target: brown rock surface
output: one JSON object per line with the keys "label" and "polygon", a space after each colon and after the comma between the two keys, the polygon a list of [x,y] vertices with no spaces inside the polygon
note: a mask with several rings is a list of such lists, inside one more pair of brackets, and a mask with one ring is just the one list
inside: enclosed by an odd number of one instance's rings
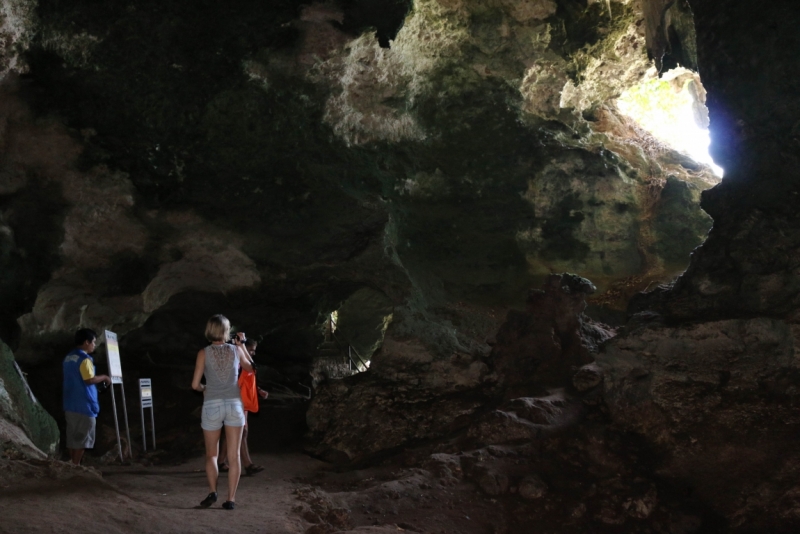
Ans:
{"label": "brown rock surface", "polygon": [[528,297],[526,311],[522,312],[512,311],[498,333],[492,353],[495,369],[504,379],[506,398],[541,393],[549,387],[559,387],[569,383],[577,368],[590,362],[598,344],[611,337],[612,333],[602,326],[596,324],[583,314],[586,296],[594,292],[595,288],[588,280],[569,274],[549,276],[542,290],[532,290]]}
{"label": "brown rock surface", "polygon": [[335,461],[359,462],[378,454],[386,454],[410,443],[437,438],[454,432],[468,425],[473,415],[491,398],[495,377],[481,358],[457,353],[446,359],[435,358],[433,354],[418,343],[393,340],[390,332],[379,354],[374,358],[369,371],[341,381],[332,381],[319,387],[307,414],[308,428],[318,443],[311,449]]}
{"label": "brown rock surface", "polygon": [[[787,477],[800,461],[796,449],[798,418],[798,370],[796,328],[787,322],[766,318],[715,321],[670,328],[658,323],[640,326],[610,342],[596,359],[605,374],[605,398],[614,426],[641,435],[659,456],[653,468],[659,475],[689,486],[698,498],[710,504],[736,526],[769,530],[787,516],[776,507],[795,491]],[[768,508],[771,512],[755,511],[755,501]]]}

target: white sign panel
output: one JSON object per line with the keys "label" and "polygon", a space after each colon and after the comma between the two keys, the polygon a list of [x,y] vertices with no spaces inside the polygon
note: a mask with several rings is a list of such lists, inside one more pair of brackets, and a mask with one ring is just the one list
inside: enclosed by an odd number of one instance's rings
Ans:
{"label": "white sign panel", "polygon": [[142,408],[152,408],[153,399],[152,398],[152,388],[150,379],[139,379],[140,391],[140,399]]}
{"label": "white sign panel", "polygon": [[115,383],[121,386],[123,411],[127,433],[128,443],[128,455],[132,458],[132,450],[131,446],[130,433],[124,388],[117,335],[113,332],[105,330],[105,334],[107,354],[108,358],[109,373],[112,382],[111,393],[114,413],[115,427],[118,445],[120,460],[124,461],[121,441],[119,431],[119,426],[114,388]]}
{"label": "white sign panel", "polygon": [[142,429],[143,451],[147,450],[145,425],[144,416],[144,408],[151,408],[151,425],[153,448],[156,446],[155,437],[155,427],[151,379],[139,379],[140,391],[140,411],[142,419]]}
{"label": "white sign panel", "polygon": [[112,380],[112,384],[122,384],[122,372],[118,342],[116,333],[105,331],[109,370],[109,374]]}

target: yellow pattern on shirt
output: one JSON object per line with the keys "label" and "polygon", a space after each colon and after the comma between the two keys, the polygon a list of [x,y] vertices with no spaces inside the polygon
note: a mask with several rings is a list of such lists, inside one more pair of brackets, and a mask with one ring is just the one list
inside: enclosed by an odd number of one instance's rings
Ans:
{"label": "yellow pattern on shirt", "polygon": [[95,371],[93,363],[87,358],[83,360],[80,366],[80,370],[81,374],[83,380],[89,380],[95,376]]}

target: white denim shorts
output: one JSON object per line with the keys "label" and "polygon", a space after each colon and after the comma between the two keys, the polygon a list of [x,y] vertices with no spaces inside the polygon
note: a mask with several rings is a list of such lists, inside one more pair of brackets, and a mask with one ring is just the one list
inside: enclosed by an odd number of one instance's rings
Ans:
{"label": "white denim shorts", "polygon": [[240,427],[245,425],[245,417],[241,399],[220,399],[216,400],[208,400],[204,402],[202,410],[201,423],[202,430],[215,431],[221,429],[223,425],[234,427]]}

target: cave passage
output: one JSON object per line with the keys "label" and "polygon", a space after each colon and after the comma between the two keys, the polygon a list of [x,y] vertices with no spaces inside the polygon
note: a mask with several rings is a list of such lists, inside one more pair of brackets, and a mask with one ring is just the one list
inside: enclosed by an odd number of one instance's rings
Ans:
{"label": "cave passage", "polygon": [[339,379],[366,371],[370,368],[372,356],[380,349],[387,329],[392,320],[392,304],[383,293],[369,288],[362,288],[355,292],[338,305],[337,309],[323,314],[323,322],[322,326],[323,340],[317,347],[317,352],[312,365],[311,373],[315,387],[327,380]]}

